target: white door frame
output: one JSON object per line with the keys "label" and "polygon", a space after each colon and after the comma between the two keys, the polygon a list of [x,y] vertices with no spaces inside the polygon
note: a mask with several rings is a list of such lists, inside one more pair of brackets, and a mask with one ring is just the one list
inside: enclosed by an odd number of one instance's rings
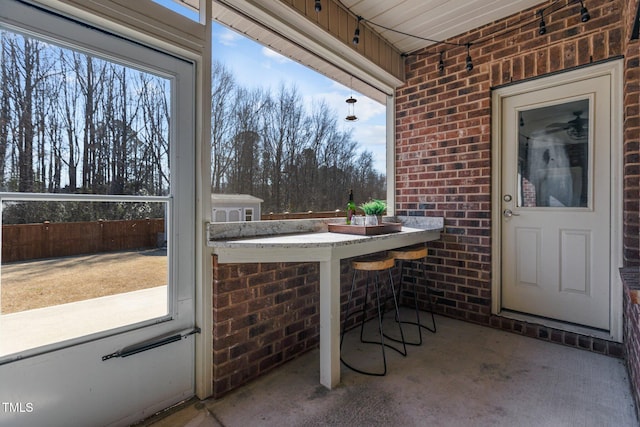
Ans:
{"label": "white door frame", "polygon": [[[619,342],[623,341],[623,324],[622,285],[617,269],[622,266],[623,256],[622,250],[623,234],[622,226],[623,200],[622,193],[623,171],[622,165],[623,81],[623,60],[619,59],[581,68],[495,89],[492,94],[492,236],[492,314],[497,315],[510,316],[510,313],[502,312],[501,295],[502,247],[502,204],[501,200],[502,188],[503,153],[502,146],[502,102],[504,98],[551,87],[557,87],[580,80],[609,74],[611,80],[611,180],[610,184],[611,204],[611,219],[610,290],[610,332],[605,338]],[[560,329],[593,335],[603,335],[586,328],[582,328],[560,322],[519,315],[517,318]]]}
{"label": "white door frame", "polygon": [[[161,337],[176,331],[191,330],[201,314],[196,312],[196,280],[195,255],[204,252],[196,248],[196,176],[193,172],[196,159],[196,61],[188,55],[178,55],[150,44],[145,48],[137,44],[137,38],[107,36],[90,29],[80,30],[60,16],[32,9],[21,4],[7,3],[14,8],[6,24],[43,37],[51,36],[60,43],[78,46],[125,64],[155,71],[160,75],[174,79],[172,98],[174,102],[171,115],[174,121],[171,139],[181,145],[172,147],[171,156],[172,168],[181,179],[171,178],[174,203],[179,210],[172,213],[167,220],[173,225],[169,251],[185,261],[172,265],[172,282],[176,284],[169,296],[170,302],[168,315],[139,325],[128,326],[122,330],[109,331],[45,352],[37,352],[30,356],[0,366],[3,400],[27,410],[28,414],[17,413],[7,420],[14,425],[68,425],[72,424],[127,425],[179,401],[193,396],[197,384],[195,377],[207,375],[211,368],[200,368],[212,354],[208,345],[207,357],[194,356],[196,336],[185,336],[185,340],[127,358],[104,359],[104,356],[130,345]],[[173,56],[166,67],[157,65],[157,55]],[[210,386],[199,386],[198,392],[206,393]]]}

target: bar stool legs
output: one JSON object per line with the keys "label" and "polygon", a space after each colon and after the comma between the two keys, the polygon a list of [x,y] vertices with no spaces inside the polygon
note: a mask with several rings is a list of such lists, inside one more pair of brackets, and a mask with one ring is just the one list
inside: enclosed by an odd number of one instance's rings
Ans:
{"label": "bar stool legs", "polygon": [[[422,345],[422,328],[436,334],[436,325],[430,289],[426,286],[427,303],[431,316],[431,327],[421,322],[417,298],[415,290],[413,292],[413,298],[416,321],[400,321],[399,315],[396,316],[396,319],[399,323],[417,326],[418,336],[418,341],[405,341],[406,345]],[[389,255],[400,261],[400,282],[398,286],[398,295],[397,299],[399,300],[401,295],[404,282],[404,265],[405,261],[413,261],[426,258],[428,251],[424,245],[412,246],[414,247],[403,248],[391,251]],[[423,277],[426,277],[426,267],[424,262],[422,266],[423,273]],[[387,336],[387,338],[396,341],[392,338]]]}
{"label": "bar stool legs", "polygon": [[[351,263],[354,270],[351,287],[349,292],[347,306],[342,330],[340,343],[341,355],[340,359],[343,364],[353,371],[366,375],[379,376],[384,376],[387,371],[387,364],[385,351],[385,347],[393,349],[403,356],[407,355],[406,345],[404,342],[404,334],[402,330],[402,324],[398,323],[401,339],[396,341],[402,343],[402,350],[385,342],[385,335],[383,329],[383,306],[387,299],[381,295],[380,288],[380,272],[385,270],[387,271],[391,294],[394,304],[397,316],[399,316],[399,309],[391,270],[395,263],[394,258],[388,257],[383,259],[365,260],[356,260]],[[342,356],[342,347],[348,319],[353,315],[359,312],[351,313],[351,304],[355,287],[358,271],[367,271],[367,280],[365,290],[365,297],[361,311],[360,340],[363,343],[380,345],[383,362],[383,368],[381,372],[366,370],[354,367],[352,364],[345,361]],[[372,273],[376,273],[373,281],[377,308],[378,325],[380,336],[380,341],[364,340],[364,326],[366,318],[367,303],[369,296],[369,289]]]}

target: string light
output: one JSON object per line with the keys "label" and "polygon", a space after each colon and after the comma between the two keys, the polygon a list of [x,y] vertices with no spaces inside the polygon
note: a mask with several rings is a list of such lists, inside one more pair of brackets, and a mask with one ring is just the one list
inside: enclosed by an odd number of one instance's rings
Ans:
{"label": "string light", "polygon": [[352,40],[354,45],[358,45],[359,44],[360,28],[360,22],[363,18],[361,16],[357,16],[357,26],[355,30],[353,40]]}
{"label": "string light", "polygon": [[[486,34],[473,42],[459,43],[442,40],[437,40],[411,34],[387,27],[366,19],[361,16],[353,14],[357,19],[357,24],[352,41],[354,45],[358,45],[360,36],[360,25],[361,21],[388,31],[409,37],[431,42],[439,45],[460,46],[467,46],[466,67],[467,71],[471,71],[474,67],[472,59],[470,55],[470,49],[471,43],[475,45],[492,39],[499,35],[505,35],[519,30],[531,24],[530,16],[524,16],[509,28],[505,29],[499,29],[494,32]],[[538,28],[538,34],[543,35],[547,33],[545,18],[545,12],[547,17],[552,13],[576,3],[580,3],[580,11],[581,21],[584,23],[590,20],[590,15],[582,0],[567,0],[567,2],[559,5],[560,0],[554,0],[546,7],[536,12],[536,17],[540,17]],[[445,51],[439,51],[440,58],[438,64],[438,70],[440,73],[444,72],[445,66],[443,56]],[[411,56],[431,55],[435,52],[426,52],[418,53],[402,53],[403,58]]]}
{"label": "string light", "polygon": [[315,10],[317,13],[321,11],[322,9],[321,0],[315,0]]}
{"label": "string light", "polygon": [[590,19],[590,15],[587,9],[584,5],[582,0],[580,0],[581,7],[580,11],[581,17],[581,21],[584,23],[588,22]]}
{"label": "string light", "polygon": [[540,23],[539,24],[539,32],[538,30],[539,35],[543,35],[546,34],[546,26],[544,18],[544,10],[541,10],[537,13],[540,15],[541,19]]}

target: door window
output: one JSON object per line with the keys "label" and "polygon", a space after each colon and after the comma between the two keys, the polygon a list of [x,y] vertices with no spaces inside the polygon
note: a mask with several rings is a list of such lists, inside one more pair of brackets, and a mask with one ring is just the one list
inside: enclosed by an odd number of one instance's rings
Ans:
{"label": "door window", "polygon": [[589,174],[590,154],[589,143],[590,139],[589,126],[590,109],[589,98],[575,101],[518,111],[518,207],[589,207]]}

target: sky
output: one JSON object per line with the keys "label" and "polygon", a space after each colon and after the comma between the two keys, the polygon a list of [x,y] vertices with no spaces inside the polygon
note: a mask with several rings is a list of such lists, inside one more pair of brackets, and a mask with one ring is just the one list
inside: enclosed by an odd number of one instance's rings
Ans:
{"label": "sky", "polygon": [[[241,86],[250,89],[257,87],[271,89],[275,94],[282,83],[287,87],[295,85],[309,111],[314,100],[324,100],[337,115],[339,128],[344,131],[352,131],[353,140],[357,142],[359,149],[372,151],[376,169],[385,174],[386,166],[385,160],[386,152],[386,107],[341,84],[334,81],[249,39],[238,33],[214,22],[212,33],[212,57],[223,63],[233,73],[237,83]],[[154,0],[155,2],[187,16],[197,21],[197,15],[178,5],[173,0]],[[348,122],[343,119],[348,113],[346,99],[352,96],[356,98],[355,113],[359,120],[355,122]]]}

